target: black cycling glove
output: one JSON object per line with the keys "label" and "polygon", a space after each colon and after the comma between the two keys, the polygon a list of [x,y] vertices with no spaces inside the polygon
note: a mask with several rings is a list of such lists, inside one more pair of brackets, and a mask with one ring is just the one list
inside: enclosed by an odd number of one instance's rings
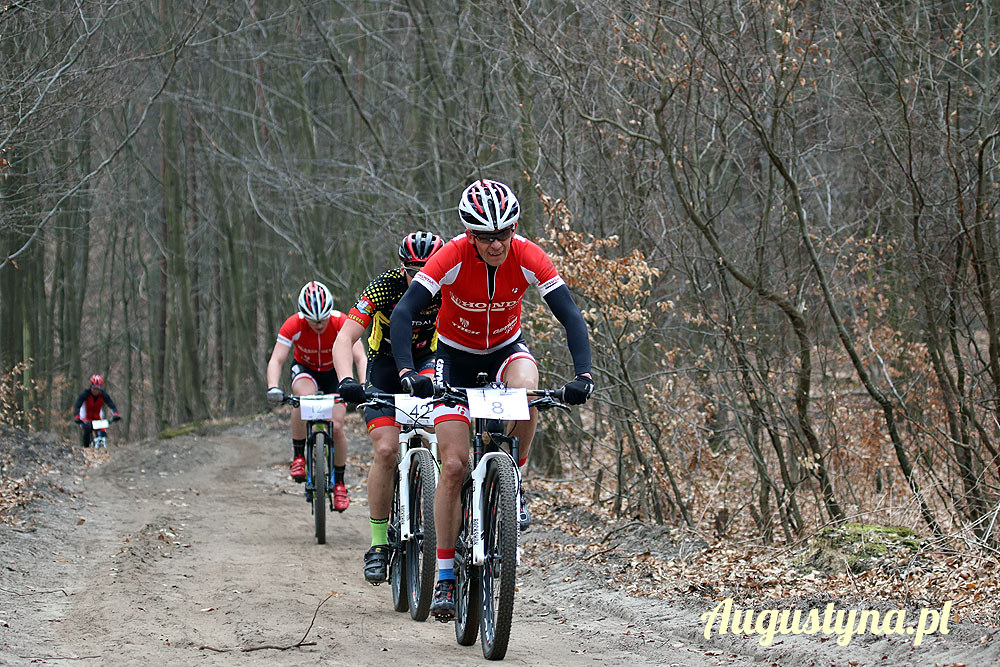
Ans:
{"label": "black cycling glove", "polygon": [[366,398],[364,388],[352,377],[346,377],[340,381],[338,388],[338,392],[343,400],[348,403],[359,404],[365,402]]}
{"label": "black cycling glove", "polygon": [[430,377],[421,374],[413,370],[409,370],[401,378],[400,382],[403,388],[413,396],[421,398],[428,398],[432,396],[434,391],[433,382]]}
{"label": "black cycling glove", "polygon": [[572,405],[579,405],[584,403],[590,396],[594,389],[594,383],[592,379],[582,375],[577,375],[575,379],[567,383],[563,388],[563,398],[566,403]]}
{"label": "black cycling glove", "polygon": [[74,420],[77,424],[81,425],[85,422],[79,417],[75,417]]}

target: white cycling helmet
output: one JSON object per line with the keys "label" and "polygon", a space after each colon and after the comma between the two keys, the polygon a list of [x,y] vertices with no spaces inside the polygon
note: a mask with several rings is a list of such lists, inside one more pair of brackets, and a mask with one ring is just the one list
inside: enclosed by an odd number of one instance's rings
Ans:
{"label": "white cycling helmet", "polygon": [[301,290],[298,299],[299,310],[306,319],[314,321],[320,321],[328,318],[333,310],[333,302],[331,293],[325,285],[316,281],[310,281]]}
{"label": "white cycling helmet", "polygon": [[520,212],[519,202],[510,187],[498,181],[483,179],[470,184],[462,194],[458,208],[462,222],[467,229],[473,232],[497,232],[511,227],[517,223]]}

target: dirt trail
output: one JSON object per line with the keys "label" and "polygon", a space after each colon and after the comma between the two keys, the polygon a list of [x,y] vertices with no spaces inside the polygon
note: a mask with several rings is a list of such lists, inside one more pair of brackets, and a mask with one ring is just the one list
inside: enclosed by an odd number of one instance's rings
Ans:
{"label": "dirt trail", "polygon": [[[353,504],[347,512],[328,518],[328,544],[314,544],[311,515],[298,486],[287,479],[285,432],[259,420],[217,434],[129,444],[113,443],[108,459],[88,468],[86,477],[54,479],[65,488],[53,502],[41,505],[30,532],[0,528],[0,664],[386,665],[483,665],[480,648],[457,646],[452,624],[420,623],[392,610],[389,586],[373,588],[362,579],[361,558],[370,538],[359,465],[349,467]],[[843,648],[823,646],[817,637],[793,637],[766,651],[756,645],[757,637],[700,638],[700,615],[710,607],[702,600],[686,605],[624,597],[577,563],[562,563],[528,564],[520,572],[514,624],[507,665],[744,665],[760,661],[805,664],[922,664],[932,653],[965,656],[980,637],[967,632],[960,644],[948,646],[949,638],[933,638],[917,653],[898,638]],[[250,650],[265,646],[290,647],[304,639],[309,644],[295,648]],[[359,462],[366,447],[360,440],[352,443]],[[546,530],[540,527],[526,538],[539,540]]]}
{"label": "dirt trail", "polygon": [[[66,659],[92,664],[356,664],[471,665],[484,663],[479,647],[458,647],[451,624],[418,623],[392,610],[389,586],[373,588],[363,580],[360,565],[370,536],[358,467],[353,466],[352,508],[328,518],[328,544],[314,544],[311,515],[298,486],[287,479],[283,433],[249,425],[210,437],[192,436],[126,445],[113,442],[108,461],[93,467],[72,499],[43,507],[37,530],[17,534],[20,554],[5,551],[3,588],[19,595],[2,598],[17,605],[0,629],[0,663],[66,664]],[[630,622],[602,613],[547,602],[544,583],[522,585],[507,664],[664,664],[662,657],[647,651],[647,639],[633,639],[628,647],[619,642]],[[293,645],[304,639],[311,645],[285,650],[266,649],[244,652],[246,648]]]}

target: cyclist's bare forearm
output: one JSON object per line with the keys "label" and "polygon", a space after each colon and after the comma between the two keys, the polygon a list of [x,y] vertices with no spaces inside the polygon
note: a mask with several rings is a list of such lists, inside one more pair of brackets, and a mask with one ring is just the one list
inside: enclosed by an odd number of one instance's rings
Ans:
{"label": "cyclist's bare forearm", "polygon": [[[352,366],[352,362],[357,362],[355,349],[364,332],[364,328],[358,322],[348,319],[342,327],[333,346],[333,353],[334,367],[338,378],[354,377]],[[365,381],[364,376],[356,378],[361,382]],[[362,369],[359,368],[359,376]]]}

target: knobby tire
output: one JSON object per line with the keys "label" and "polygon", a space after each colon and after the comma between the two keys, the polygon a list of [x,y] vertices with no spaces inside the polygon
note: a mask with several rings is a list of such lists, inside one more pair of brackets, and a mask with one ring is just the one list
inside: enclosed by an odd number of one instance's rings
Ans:
{"label": "knobby tire", "polygon": [[472,483],[467,474],[466,482],[463,486],[462,495],[462,522],[456,546],[454,569],[456,580],[455,596],[456,610],[455,628],[457,641],[460,645],[469,646],[475,643],[479,629],[479,619],[481,608],[480,568],[472,563],[471,526]]}
{"label": "knobby tire", "polygon": [[409,607],[411,619],[423,622],[428,616],[434,590],[436,566],[436,538],[434,518],[434,503],[436,464],[430,451],[425,449],[419,449],[411,460],[409,499],[412,536],[405,544],[405,558],[407,585],[409,592]]}
{"label": "knobby tire", "polygon": [[327,464],[328,434],[324,432],[316,432],[314,436],[314,445],[312,449],[312,466],[314,491],[313,496],[313,509],[315,525],[315,534],[318,544],[326,544],[326,515],[327,491]]}
{"label": "knobby tire", "polygon": [[409,597],[407,588],[406,563],[406,556],[403,545],[400,541],[401,530],[400,521],[400,484],[398,468],[399,456],[397,455],[397,465],[394,470],[394,489],[389,520],[389,544],[392,550],[389,559],[389,578],[391,586],[394,611],[405,612],[409,607]]}
{"label": "knobby tire", "polygon": [[483,656],[490,660],[502,660],[506,653],[511,629],[516,579],[516,568],[518,533],[518,520],[516,506],[516,479],[513,463],[508,457],[492,459],[486,474],[483,490],[483,517],[486,560],[481,569],[482,613],[480,623]]}

